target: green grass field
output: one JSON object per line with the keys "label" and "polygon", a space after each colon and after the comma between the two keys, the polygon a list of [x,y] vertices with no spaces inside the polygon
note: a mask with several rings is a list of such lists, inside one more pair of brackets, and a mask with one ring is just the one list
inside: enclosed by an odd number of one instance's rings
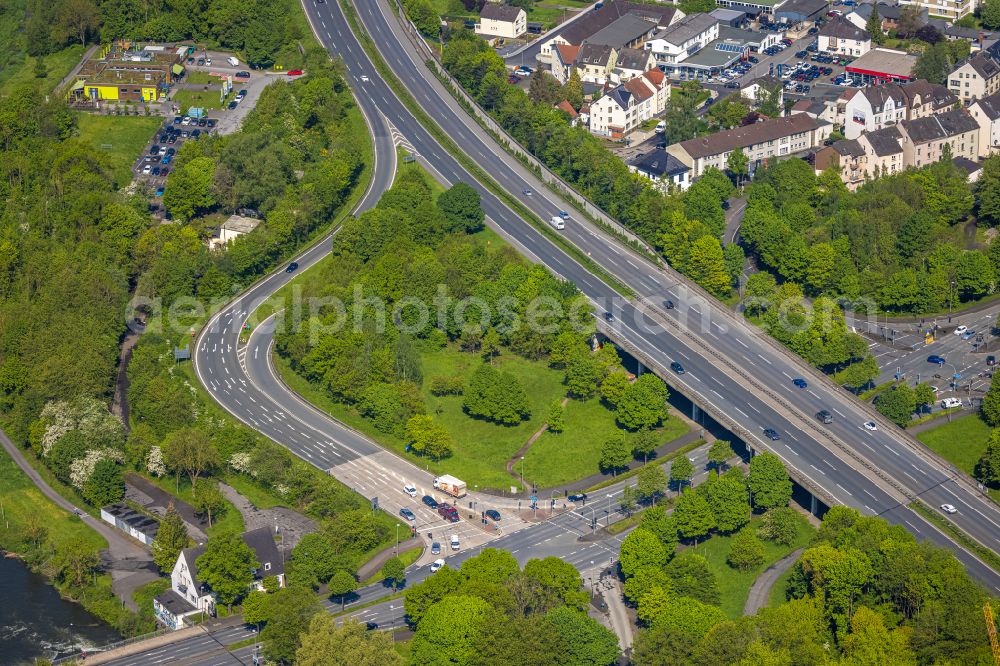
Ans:
{"label": "green grass field", "polygon": [[[972,474],[976,464],[986,449],[991,429],[976,414],[955,418],[950,422],[925,431],[915,435],[921,442],[966,473]],[[996,501],[1000,501],[1000,490],[990,489],[990,495]]]}
{"label": "green grass field", "polygon": [[[219,109],[223,108],[224,102],[220,100],[220,90],[219,86],[211,86],[208,90],[202,91],[196,91],[184,89],[178,90],[173,94],[172,99],[181,108],[181,112],[186,114],[191,107],[199,107],[207,109]],[[228,103],[229,99],[233,94],[232,92],[225,102]]]}
{"label": "green grass field", "polygon": [[0,96],[10,93],[16,87],[23,84],[40,85],[44,91],[52,91],[80,60],[86,50],[81,45],[76,44],[44,57],[47,73],[45,78],[35,78],[35,58],[29,56],[12,66],[6,71],[0,67]]}
{"label": "green grass field", "polygon": [[[549,0],[542,2],[538,2],[527,13],[527,21],[532,22],[542,22],[546,28],[551,28],[572,16],[570,12],[590,6],[590,2],[583,0]],[[445,18],[454,20],[478,18],[478,13],[465,9],[462,0],[431,0],[431,5],[438,14]]]}
{"label": "green grass field", "polygon": [[[729,618],[735,619],[741,616],[751,586],[758,576],[772,564],[798,548],[808,544],[815,530],[804,517],[800,517],[796,541],[790,546],[782,546],[769,541],[762,541],[765,551],[765,562],[757,569],[745,573],[733,568],[726,562],[732,538],[730,536],[716,535],[695,547],[694,551],[706,558],[710,567],[717,577],[721,594],[721,608]],[[751,527],[755,529],[760,526],[760,517],[751,520]]]}
{"label": "green grass field", "polygon": [[122,187],[128,184],[132,179],[131,167],[144,150],[151,137],[162,123],[162,118],[155,116],[102,116],[82,112],[77,114],[78,132],[79,139],[94,146],[98,153],[107,156],[113,169],[116,186]]}
{"label": "green grass field", "polygon": [[[525,477],[540,487],[548,487],[574,480],[599,471],[600,450],[605,441],[621,432],[615,422],[615,415],[601,403],[599,399],[594,398],[586,401],[570,400],[565,407],[566,430],[561,433],[546,432],[534,443],[525,456]],[[688,433],[688,426],[678,418],[670,418],[659,431],[659,442],[664,443]]]}
{"label": "green grass field", "polygon": [[49,538],[57,548],[62,544],[81,538],[95,548],[102,549],[107,547],[107,542],[102,536],[88,527],[76,516],[62,509],[46,497],[22,471],[4,450],[0,448],[0,505],[2,505],[2,521],[0,521],[0,546],[17,546],[20,530],[30,516],[47,529]]}
{"label": "green grass field", "polygon": [[[214,535],[230,532],[244,532],[244,524],[242,516],[230,502],[226,501],[226,508],[222,514],[218,516],[213,515],[213,525],[206,530],[206,534],[210,537]],[[181,475],[178,485],[174,475],[170,474],[160,478],[149,476],[145,477],[163,490],[188,503],[194,501],[189,477]],[[199,480],[199,484],[203,481]]]}

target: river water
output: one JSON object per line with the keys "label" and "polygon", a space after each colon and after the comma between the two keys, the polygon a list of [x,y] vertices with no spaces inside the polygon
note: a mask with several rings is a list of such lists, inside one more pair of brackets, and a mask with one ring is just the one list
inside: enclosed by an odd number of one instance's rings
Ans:
{"label": "river water", "polygon": [[0,664],[7,665],[31,664],[37,657],[51,658],[77,652],[83,648],[105,645],[120,638],[115,630],[77,604],[64,600],[44,577],[31,572],[20,560],[0,557]]}

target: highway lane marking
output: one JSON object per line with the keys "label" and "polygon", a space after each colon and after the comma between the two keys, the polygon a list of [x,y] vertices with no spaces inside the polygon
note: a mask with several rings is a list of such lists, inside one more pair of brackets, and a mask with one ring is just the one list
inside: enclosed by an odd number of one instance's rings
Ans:
{"label": "highway lane marking", "polygon": [[843,418],[846,418],[845,415],[835,408],[834,407],[834,412],[836,413]]}
{"label": "highway lane marking", "polygon": [[740,339],[738,338],[734,338],[738,344],[739,343],[742,346],[747,349],[749,349],[749,346]]}
{"label": "highway lane marking", "polygon": [[723,400],[723,397],[714,389],[710,389],[712,393],[713,393],[721,400]]}
{"label": "highway lane marking", "polygon": [[843,492],[847,493],[848,496],[852,496],[850,492],[848,491],[842,486],[838,483],[837,482],[837,487],[841,489]]}
{"label": "highway lane marking", "polygon": [[757,354],[758,358],[765,362],[769,365],[772,365],[771,361],[764,357],[760,354]]}
{"label": "highway lane marking", "polygon": [[904,474],[911,479],[914,483],[918,483],[916,478],[912,476],[912,475],[905,471],[903,471],[903,475]]}
{"label": "highway lane marking", "polygon": [[866,508],[870,513],[874,514],[877,513],[870,507],[866,504],[862,506],[864,506],[865,510]]}
{"label": "highway lane marking", "polygon": [[834,465],[824,458],[821,460],[832,469],[833,469],[835,472],[837,468]]}
{"label": "highway lane marking", "polygon": [[867,489],[863,488],[862,487],[862,491],[866,494],[867,494],[875,500],[877,500],[877,498],[870,492]]}
{"label": "highway lane marking", "polygon": [[748,403],[748,406],[752,409],[759,414],[760,414],[760,411],[752,404]]}
{"label": "highway lane marking", "polygon": [[787,372],[783,371],[782,370],[782,374],[787,378],[791,380],[793,378]]}
{"label": "highway lane marking", "polygon": [[824,472],[815,466],[810,463],[810,467],[811,467],[816,471],[824,475],[825,475],[825,472]]}
{"label": "highway lane marking", "polygon": [[912,467],[920,473],[926,475],[926,472],[922,469],[911,463],[911,467]]}
{"label": "highway lane marking", "polygon": [[736,410],[746,418],[750,419],[749,415],[742,410],[738,407],[734,407]]}

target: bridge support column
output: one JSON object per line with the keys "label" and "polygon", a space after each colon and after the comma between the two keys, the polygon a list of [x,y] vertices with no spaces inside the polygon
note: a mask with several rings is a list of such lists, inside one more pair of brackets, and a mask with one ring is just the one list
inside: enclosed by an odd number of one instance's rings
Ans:
{"label": "bridge support column", "polygon": [[701,410],[697,405],[692,402],[691,419],[697,423],[701,423]]}
{"label": "bridge support column", "polygon": [[818,509],[818,503],[815,495],[810,494],[810,511],[812,515],[817,515]]}

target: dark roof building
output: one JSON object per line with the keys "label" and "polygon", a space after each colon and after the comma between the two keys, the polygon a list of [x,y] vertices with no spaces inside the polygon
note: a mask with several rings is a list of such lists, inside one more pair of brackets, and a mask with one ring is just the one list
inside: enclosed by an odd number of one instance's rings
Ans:
{"label": "dark roof building", "polygon": [[956,136],[967,132],[978,131],[979,125],[965,109],[959,109],[940,114],[932,115],[928,117],[902,121],[901,124],[907,135],[914,144],[920,144]]}
{"label": "dark roof building", "polygon": [[901,153],[902,149],[901,145],[902,135],[896,126],[890,126],[874,131],[865,133],[863,136],[871,146],[876,155],[882,157]]}
{"label": "dark roof building", "polygon": [[650,52],[641,49],[625,48],[619,52],[616,62],[616,67],[622,69],[647,71],[649,65],[651,56]]}
{"label": "dark roof building", "polygon": [[579,66],[593,65],[603,67],[607,66],[614,51],[612,47],[604,44],[594,43],[585,43],[580,48],[577,56],[576,63]]}
{"label": "dark roof building", "polygon": [[843,17],[839,17],[824,24],[819,30],[819,36],[826,37],[859,41],[866,41],[870,40],[870,36],[866,30],[860,28]]}
{"label": "dark roof building", "polygon": [[612,0],[605,3],[602,8],[589,11],[586,16],[570,24],[560,35],[569,44],[581,44],[620,18],[626,15],[632,15],[648,22],[655,28],[666,27],[670,24],[677,11],[675,7],[626,2],[621,0]]}
{"label": "dark roof building", "polygon": [[479,15],[483,18],[506,22],[515,22],[518,18],[519,14],[523,11],[520,7],[499,3],[495,3],[487,2],[483,7]]}
{"label": "dark roof building", "polygon": [[826,0],[788,0],[777,8],[774,13],[776,19],[780,21],[783,20],[790,23],[797,23],[814,20],[824,15],[828,7]]}
{"label": "dark roof building", "polygon": [[738,148],[742,148],[775,140],[792,135],[813,130],[819,126],[818,121],[805,114],[797,114],[790,116],[773,119],[684,141],[679,144],[687,154],[695,159],[729,152]]}

